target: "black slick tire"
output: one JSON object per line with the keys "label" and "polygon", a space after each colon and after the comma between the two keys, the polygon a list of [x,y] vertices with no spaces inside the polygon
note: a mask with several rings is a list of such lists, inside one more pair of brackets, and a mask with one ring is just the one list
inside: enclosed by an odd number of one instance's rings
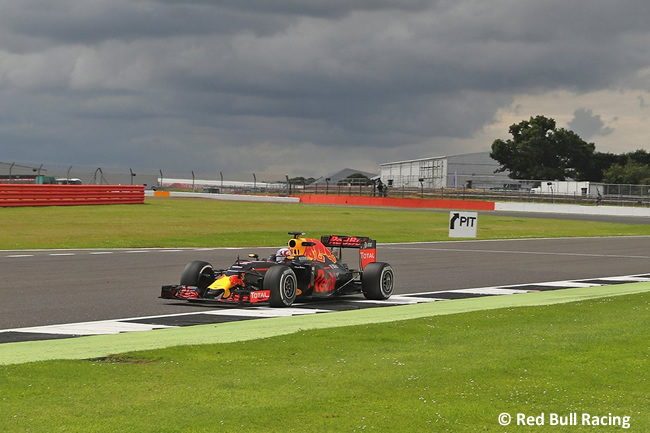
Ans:
{"label": "black slick tire", "polygon": [[386,300],[392,295],[394,286],[394,273],[392,268],[388,263],[375,262],[367,265],[364,270],[362,276],[362,290],[366,299],[373,300]]}
{"label": "black slick tire", "polygon": [[268,290],[270,293],[269,304],[273,307],[288,307],[292,305],[297,295],[298,285],[296,276],[293,270],[289,267],[285,265],[277,265],[271,267],[265,274],[262,285],[263,290]]}
{"label": "black slick tire", "polygon": [[215,273],[211,264],[204,261],[192,261],[186,265],[182,273],[180,283],[181,285],[190,286],[194,286],[204,291],[215,279]]}

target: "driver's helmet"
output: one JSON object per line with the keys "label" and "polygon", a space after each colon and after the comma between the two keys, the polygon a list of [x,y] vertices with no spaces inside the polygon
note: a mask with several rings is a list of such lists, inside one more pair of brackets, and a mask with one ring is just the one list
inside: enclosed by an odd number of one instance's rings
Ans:
{"label": "driver's helmet", "polygon": [[281,262],[285,260],[289,255],[290,250],[286,247],[282,247],[284,248],[280,248],[276,253],[276,260],[277,262]]}

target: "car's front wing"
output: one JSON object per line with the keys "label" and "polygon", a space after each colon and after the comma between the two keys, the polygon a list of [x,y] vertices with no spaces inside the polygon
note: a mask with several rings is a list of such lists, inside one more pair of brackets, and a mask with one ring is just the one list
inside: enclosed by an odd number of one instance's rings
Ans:
{"label": "car's front wing", "polygon": [[254,304],[268,301],[270,297],[270,291],[266,290],[253,290],[245,288],[238,288],[231,291],[230,295],[226,298],[221,297],[213,298],[201,296],[201,291],[198,287],[181,285],[167,285],[161,287],[161,294],[160,298],[165,299],[183,300],[192,301],[214,301],[232,303],[239,303]]}

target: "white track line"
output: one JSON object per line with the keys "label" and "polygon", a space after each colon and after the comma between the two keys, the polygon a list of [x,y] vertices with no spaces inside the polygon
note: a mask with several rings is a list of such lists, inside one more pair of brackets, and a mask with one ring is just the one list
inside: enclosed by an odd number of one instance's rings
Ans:
{"label": "white track line", "polygon": [[26,328],[21,328],[5,330],[1,332],[10,332],[33,333],[46,334],[69,335],[97,335],[118,334],[124,332],[139,332],[157,329],[171,328],[171,326],[145,324],[122,322],[115,320],[108,321],[86,322],[58,325],[54,325]]}

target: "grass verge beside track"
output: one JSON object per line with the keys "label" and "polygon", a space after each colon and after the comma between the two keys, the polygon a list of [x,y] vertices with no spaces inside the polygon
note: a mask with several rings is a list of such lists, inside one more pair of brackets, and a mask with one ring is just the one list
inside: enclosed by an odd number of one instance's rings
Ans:
{"label": "grass verge beside track", "polygon": [[[178,247],[239,247],[284,245],[289,231],[302,231],[314,236],[330,233],[338,233],[369,236],[383,243],[448,240],[449,212],[437,212],[289,204],[226,202],[207,200],[173,198],[169,199],[147,199],[145,205],[83,206],[2,209],[0,250],[27,249]],[[650,225],[563,220],[524,218],[517,215],[503,216],[480,213],[477,239],[612,236],[650,236]]]}
{"label": "grass verge beside track", "polygon": [[[549,414],[586,413],[595,416],[629,416],[630,431],[643,431],[650,423],[647,390],[650,377],[647,331],[650,324],[650,283],[633,284],[440,302],[410,306],[244,322],[233,326],[223,324],[184,329],[67,340],[59,349],[65,353],[67,344],[79,344],[77,356],[90,356],[95,359],[0,366],[0,427],[4,432],[111,431],[138,432],[287,431],[504,431],[497,421],[500,413],[545,415],[545,431],[559,431],[549,426]],[[172,340],[189,345],[101,357],[109,347],[166,345]],[[45,343],[9,343],[5,347],[57,350]]]}

